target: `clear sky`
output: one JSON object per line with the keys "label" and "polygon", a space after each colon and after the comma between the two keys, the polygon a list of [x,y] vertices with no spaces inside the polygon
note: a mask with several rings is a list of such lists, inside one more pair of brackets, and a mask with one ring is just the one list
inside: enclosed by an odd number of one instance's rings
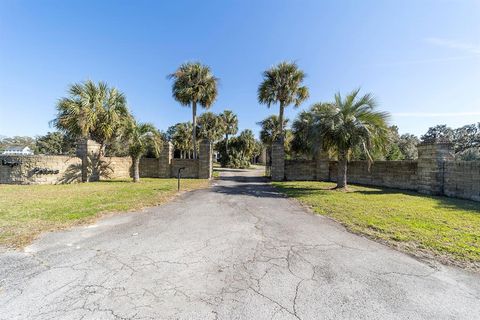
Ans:
{"label": "clear sky", "polygon": [[310,89],[310,98],[300,109],[288,108],[286,114],[291,120],[302,109],[316,102],[330,100],[336,91],[347,92],[357,87],[375,94],[382,109],[393,113],[392,122],[400,127],[400,132],[423,133],[432,125],[444,123],[454,127],[480,121],[480,0],[376,0],[284,1],[280,0],[196,1],[128,1],[0,0],[0,135],[39,135],[53,130],[47,123],[54,118],[56,101],[65,95],[69,84],[87,79],[106,81],[124,92],[133,113],[142,121],[151,122],[163,130],[174,123],[191,120],[191,110],[178,104],[171,98],[171,84],[167,77],[181,62],[197,60],[209,65],[220,80],[219,97],[211,111],[220,112],[228,107],[238,113],[241,129],[250,128],[259,131],[256,122],[273,113],[278,113],[278,107],[268,108],[257,103],[256,92],[263,70],[283,60],[294,60],[307,74],[306,84]]}

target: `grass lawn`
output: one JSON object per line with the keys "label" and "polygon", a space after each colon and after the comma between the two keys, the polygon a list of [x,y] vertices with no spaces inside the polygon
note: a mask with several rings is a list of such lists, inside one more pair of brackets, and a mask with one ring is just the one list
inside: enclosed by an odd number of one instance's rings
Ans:
{"label": "grass lawn", "polygon": [[376,239],[380,239],[396,247],[419,256],[434,257],[443,262],[480,270],[480,203],[476,202],[451,198],[419,195],[418,193],[372,187],[350,186],[350,192],[331,190],[335,185],[331,183],[301,181],[303,182],[274,182],[273,184],[290,197],[296,198],[313,209],[316,213],[328,216],[340,222],[353,232],[363,234]]}
{"label": "grass lawn", "polygon": [[[133,183],[129,180],[119,180],[96,182],[80,184],[56,185],[0,185],[0,245],[18,247],[28,244],[35,236],[44,231],[53,230],[92,221],[96,217],[103,213],[127,211],[160,204],[171,198],[177,191],[177,179],[148,179],[144,178],[140,183]],[[188,190],[208,186],[208,180],[192,179],[182,179],[182,190]]]}

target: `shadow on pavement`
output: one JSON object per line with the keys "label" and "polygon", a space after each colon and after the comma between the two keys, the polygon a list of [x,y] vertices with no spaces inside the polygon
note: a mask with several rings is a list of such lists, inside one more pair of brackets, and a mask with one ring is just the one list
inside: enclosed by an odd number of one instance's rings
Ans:
{"label": "shadow on pavement", "polygon": [[214,191],[219,193],[231,195],[246,195],[255,197],[272,198],[286,198],[287,196],[282,193],[278,192],[275,188],[270,185],[265,184],[246,183],[242,184],[228,186],[220,185],[213,188]]}

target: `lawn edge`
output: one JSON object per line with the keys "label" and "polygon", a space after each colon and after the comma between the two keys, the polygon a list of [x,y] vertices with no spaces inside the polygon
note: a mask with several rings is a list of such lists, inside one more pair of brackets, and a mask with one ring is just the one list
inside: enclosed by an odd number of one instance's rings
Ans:
{"label": "lawn edge", "polygon": [[153,205],[144,206],[122,211],[101,211],[90,217],[77,220],[74,221],[70,224],[61,225],[47,229],[41,231],[32,235],[31,237],[27,237],[19,244],[5,245],[0,243],[0,254],[9,251],[24,251],[26,247],[27,247],[45,235],[49,233],[62,231],[77,227],[88,226],[98,221],[115,215],[128,214],[138,211],[139,213],[151,208],[164,205],[176,199],[181,196],[195,191],[204,190],[210,188],[214,179],[209,179],[206,185],[198,188],[176,191],[165,197],[164,201],[158,203]]}
{"label": "lawn edge", "polygon": [[315,212],[314,208],[298,199],[290,196],[280,188],[276,186],[270,181],[271,186],[284,195],[290,200],[292,200],[303,208],[309,213],[313,215],[317,215],[325,218],[343,227],[347,232],[381,244],[389,248],[408,255],[416,260],[426,264],[434,269],[438,269],[439,264],[444,266],[455,267],[469,272],[480,273],[480,262],[478,263],[470,261],[464,261],[456,259],[449,255],[440,255],[433,251],[426,249],[416,250],[412,247],[404,245],[404,247],[397,242],[393,242],[351,229],[349,226],[338,220],[327,215]]}

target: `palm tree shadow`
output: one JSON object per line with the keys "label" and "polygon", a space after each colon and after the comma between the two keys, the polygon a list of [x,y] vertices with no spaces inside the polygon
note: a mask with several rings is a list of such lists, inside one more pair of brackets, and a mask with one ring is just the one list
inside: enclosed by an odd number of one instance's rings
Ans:
{"label": "palm tree shadow", "polygon": [[[111,163],[97,157],[89,156],[87,159],[87,175],[91,177],[91,181],[100,181],[100,178],[105,179],[111,179],[113,172],[112,164]],[[64,184],[68,184],[82,181],[82,172],[83,168],[82,163],[76,163],[78,164],[73,164],[67,167],[61,178],[59,179],[59,183]]]}
{"label": "palm tree shadow", "polygon": [[80,163],[78,164],[73,164],[68,167],[65,171],[62,176],[59,180],[59,183],[64,184],[68,184],[76,182],[81,182],[82,180],[82,164]]}

